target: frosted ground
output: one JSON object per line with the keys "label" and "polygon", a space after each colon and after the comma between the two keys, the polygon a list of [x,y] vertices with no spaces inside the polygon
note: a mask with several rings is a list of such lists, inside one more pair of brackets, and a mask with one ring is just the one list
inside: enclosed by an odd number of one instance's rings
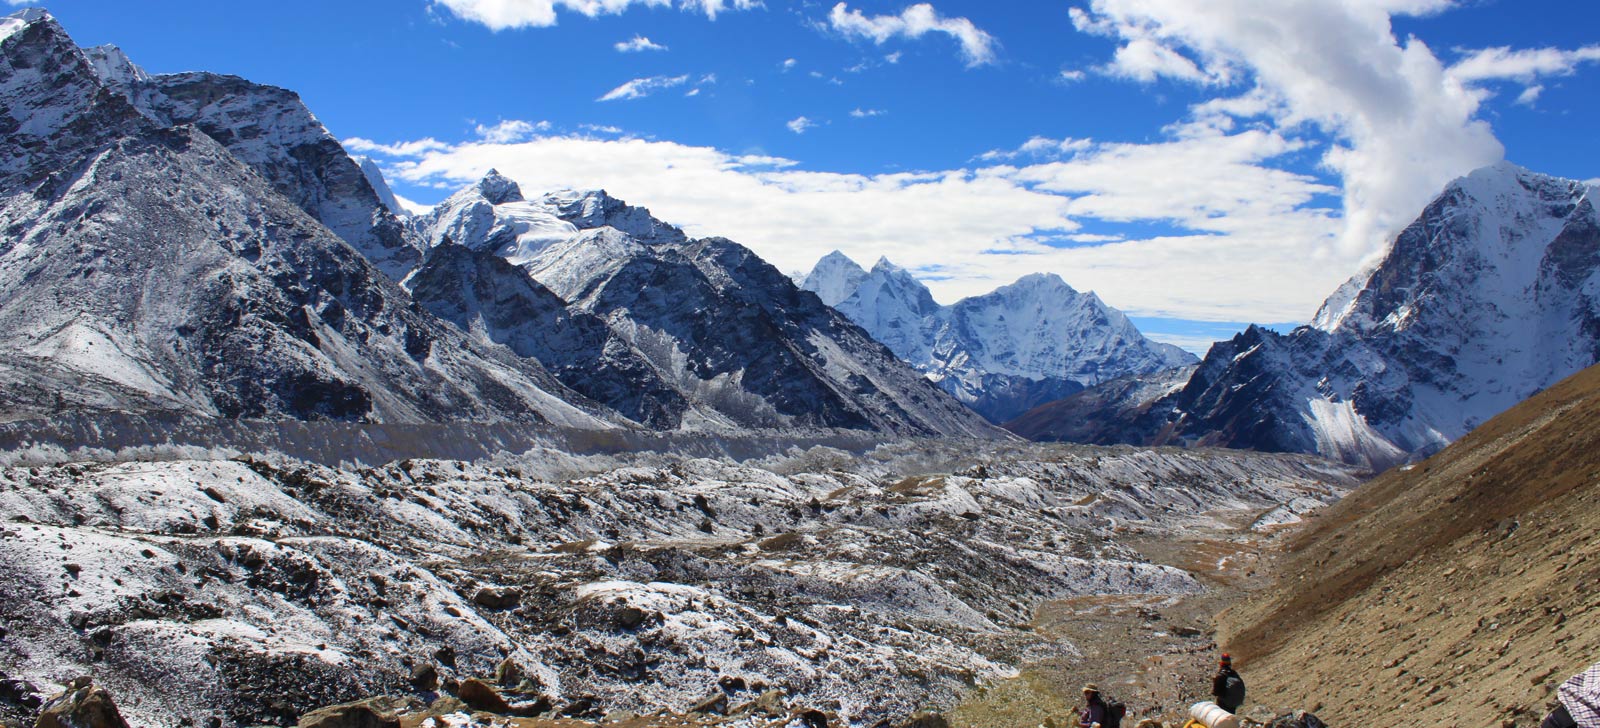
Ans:
{"label": "frosted ground", "polygon": [[1037,604],[1082,595],[1183,595],[1203,588],[1184,570],[1151,563],[1123,544],[1128,538],[1219,526],[1245,512],[1274,525],[1337,498],[1357,481],[1341,467],[1305,457],[1199,450],[1144,450],[943,441],[883,445],[860,454],[821,446],[741,462],[650,453],[575,455],[549,449],[479,461],[407,460],[378,467],[318,465],[281,456],[223,458],[170,448],[161,460],[0,467],[0,617],[7,631],[0,660],[42,694],[83,673],[109,687],[137,725],[284,722],[316,706],[379,694],[409,692],[414,671],[430,665],[447,680],[491,675],[511,661],[521,675],[516,695],[566,714],[591,718],[623,711],[686,710],[723,692],[733,704],[779,689],[793,705],[820,709],[853,725],[902,718],[922,708],[948,708],[975,686],[1010,676],[1025,661],[1073,655],[1074,645],[1043,638],[1028,627]]}

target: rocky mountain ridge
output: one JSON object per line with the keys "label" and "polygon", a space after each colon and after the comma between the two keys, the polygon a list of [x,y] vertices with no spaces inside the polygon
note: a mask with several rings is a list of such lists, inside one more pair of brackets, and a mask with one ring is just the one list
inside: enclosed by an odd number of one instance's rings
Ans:
{"label": "rocky mountain ridge", "polygon": [[[514,183],[493,175],[420,221],[401,222],[382,177],[354,160],[292,92],[210,73],[148,75],[114,47],[80,50],[47,12],[27,11],[8,17],[0,47],[0,96],[6,100],[0,157],[0,216],[7,228],[0,250],[0,369],[6,418],[48,417],[57,412],[184,412],[208,417],[317,419],[386,423],[503,422],[595,428],[722,429],[746,428],[853,429],[887,433],[1004,436],[904,366],[832,311],[797,298],[792,283],[774,278],[751,253],[727,241],[697,241],[602,192],[561,193],[526,202]],[[592,272],[547,250],[552,243],[583,239],[564,248],[576,261],[594,259],[584,242],[619,236],[640,247],[627,279],[581,307],[569,303],[510,263],[531,262],[579,276]],[[694,300],[694,310],[675,310],[679,300]]]}
{"label": "rocky mountain ridge", "polygon": [[1133,425],[1086,397],[1061,403],[1052,416],[1036,412],[1019,431],[1038,434],[1056,426],[1047,421],[1088,422],[1085,442],[1191,443],[1294,452],[1313,452],[1378,469],[1438,450],[1505,409],[1600,358],[1600,220],[1593,203],[1594,188],[1503,163],[1477,171],[1450,184],[1397,239],[1379,266],[1338,289],[1310,325],[1283,335],[1257,326],[1214,346],[1183,388],[1133,408],[1141,421]]}
{"label": "rocky mountain ridge", "polygon": [[1196,357],[1173,346],[1147,340],[1124,315],[1103,303],[1094,293],[1079,293],[1054,274],[1032,274],[983,296],[970,297],[942,307],[912,274],[882,258],[867,272],[837,250],[820,260],[801,285],[868,331],[874,337],[956,397],[995,422],[1005,422],[1042,403],[1057,400],[1089,386],[1130,374],[1148,374],[1193,363]]}
{"label": "rocky mountain ridge", "polygon": [[[692,240],[682,231],[601,191],[553,193],[529,200],[515,182],[493,170],[410,224],[437,253],[448,243],[499,258],[507,265],[504,275],[522,275],[566,305],[568,319],[597,323],[610,331],[605,347],[556,361],[578,379],[620,363],[662,409],[652,417],[671,426],[730,428],[805,426],[896,431],[915,434],[976,435],[998,432],[927,382],[841,315],[800,292],[793,282],[742,246],[721,238]],[[538,311],[519,311],[525,303],[502,299],[492,303],[503,320],[527,320]],[[433,297],[450,291],[419,287],[415,279],[409,282],[422,305],[433,307]],[[590,394],[593,388],[569,378],[570,386]],[[637,392],[617,390],[616,397],[633,397]],[[615,397],[596,395],[615,407]]]}

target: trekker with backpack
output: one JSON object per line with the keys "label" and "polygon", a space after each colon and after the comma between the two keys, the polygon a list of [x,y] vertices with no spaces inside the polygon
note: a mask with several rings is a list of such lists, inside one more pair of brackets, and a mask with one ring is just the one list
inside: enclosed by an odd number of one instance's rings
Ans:
{"label": "trekker with backpack", "polygon": [[1097,686],[1091,683],[1083,688],[1085,706],[1079,717],[1078,728],[1120,728],[1122,720],[1126,712],[1125,706],[1120,701],[1103,699]]}
{"label": "trekker with backpack", "polygon": [[1580,728],[1584,726],[1600,725],[1600,664],[1596,664],[1569,679],[1560,686],[1557,691],[1559,703],[1555,711],[1548,715],[1541,724],[1539,728]]}
{"label": "trekker with backpack", "polygon": [[1230,654],[1224,653],[1221,657],[1218,673],[1213,677],[1213,695],[1218,706],[1230,713],[1236,713],[1245,700],[1245,684],[1239,674],[1233,669]]}

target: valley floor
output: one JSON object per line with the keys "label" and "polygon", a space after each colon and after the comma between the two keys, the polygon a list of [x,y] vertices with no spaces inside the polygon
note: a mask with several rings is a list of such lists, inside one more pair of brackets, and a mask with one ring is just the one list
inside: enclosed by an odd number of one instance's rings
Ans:
{"label": "valley floor", "polygon": [[[1076,646],[1077,655],[1023,663],[1018,677],[978,689],[951,712],[951,723],[959,728],[1007,728],[1075,725],[1083,684],[1093,683],[1128,706],[1127,726],[1149,717],[1175,726],[1187,719],[1188,706],[1211,697],[1211,680],[1219,653],[1213,616],[1268,583],[1261,563],[1290,525],[1271,525],[1260,510],[1245,509],[1207,513],[1215,521],[1208,527],[1132,535],[1124,543],[1151,562],[1179,568],[1194,576],[1205,590],[1190,594],[1160,597],[1133,595],[1091,596],[1046,602],[1038,606],[1033,625],[1041,636]],[[1280,714],[1298,706],[1264,706],[1251,701],[1243,712],[1260,717]]]}
{"label": "valley floor", "polygon": [[903,721],[922,709],[951,710],[958,726],[1037,725],[1060,708],[1049,700],[1088,679],[1111,685],[1133,706],[1169,708],[1193,696],[1212,653],[1206,613],[1251,571],[1248,554],[1261,533],[1336,500],[1357,483],[1357,473],[1314,458],[1237,452],[919,441],[885,445],[861,455],[819,446],[741,462],[646,453],[586,457],[543,450],[489,462],[423,461],[331,468],[279,457],[0,467],[0,624],[0,680],[21,681],[17,695],[52,693],[77,674],[95,675],[140,726],[283,724],[316,707],[375,695],[412,693],[418,670],[456,681],[513,671],[510,693],[576,719],[689,710],[721,695],[732,706],[778,690],[785,704],[855,725]]}

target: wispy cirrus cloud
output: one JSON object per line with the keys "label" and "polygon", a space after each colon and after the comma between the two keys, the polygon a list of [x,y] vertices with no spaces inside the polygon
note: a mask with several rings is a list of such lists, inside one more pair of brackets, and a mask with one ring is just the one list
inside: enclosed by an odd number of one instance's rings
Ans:
{"label": "wispy cirrus cloud", "polygon": [[379,154],[392,157],[418,157],[430,152],[448,150],[452,146],[431,137],[418,140],[389,144],[383,144],[361,137],[346,138],[342,143],[347,150],[356,154]]}
{"label": "wispy cirrus cloud", "polygon": [[[992,35],[980,29],[967,18],[942,16],[931,4],[923,3],[909,6],[898,15],[884,15],[868,16],[859,10],[851,10],[842,2],[834,6],[828,16],[828,27],[846,37],[866,39],[880,45],[898,37],[913,39],[932,33],[944,34],[956,40],[969,67],[991,64],[996,61],[998,43]],[[890,63],[898,62],[897,53]]]}
{"label": "wispy cirrus cloud", "polygon": [[657,76],[633,79],[622,84],[598,98],[601,102],[621,100],[632,100],[645,98],[659,91],[682,86],[688,83],[690,76],[685,74],[677,76]]}
{"label": "wispy cirrus cloud", "polygon": [[1465,57],[1449,68],[1449,73],[1456,78],[1468,82],[1505,79],[1528,82],[1544,77],[1573,75],[1581,64],[1600,62],[1600,44],[1569,50],[1545,48],[1514,50],[1509,47],[1488,48],[1469,52]]}
{"label": "wispy cirrus cloud", "polygon": [[634,5],[653,7],[678,7],[685,11],[701,13],[714,20],[720,13],[729,10],[746,10],[762,6],[760,0],[648,0],[433,0],[432,7],[442,8],[460,19],[481,24],[495,31],[524,28],[555,26],[558,21],[558,10],[590,17],[621,14]]}

